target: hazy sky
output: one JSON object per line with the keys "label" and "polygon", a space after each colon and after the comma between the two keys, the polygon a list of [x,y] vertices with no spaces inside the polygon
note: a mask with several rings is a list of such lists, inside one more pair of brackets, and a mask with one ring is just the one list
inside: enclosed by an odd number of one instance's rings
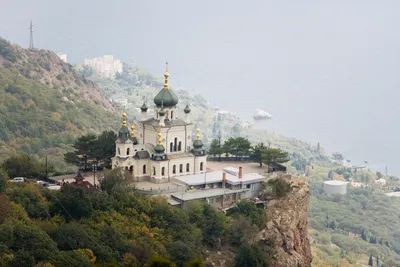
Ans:
{"label": "hazy sky", "polygon": [[0,0],[0,36],[26,47],[29,43],[28,20],[33,19],[35,27],[35,46],[66,53],[71,63],[82,62],[84,58],[96,57],[111,54],[125,61],[132,60],[156,74],[162,75],[166,59],[170,64],[171,83],[201,93],[212,103],[249,119],[255,108],[263,108],[275,116],[267,125],[271,130],[314,143],[320,142],[328,151],[340,151],[355,163],[367,160],[374,166],[382,167],[388,165],[389,172],[400,174],[398,159],[400,151],[399,97],[400,43],[400,1],[371,0],[301,1],[225,1],[219,0],[187,1],[80,0],[59,1],[51,0]]}

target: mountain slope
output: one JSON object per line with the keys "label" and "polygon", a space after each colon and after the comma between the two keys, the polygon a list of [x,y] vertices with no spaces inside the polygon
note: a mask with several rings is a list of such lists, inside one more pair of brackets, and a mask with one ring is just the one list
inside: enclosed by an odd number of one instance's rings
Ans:
{"label": "mountain slope", "polygon": [[33,154],[42,157],[47,151],[51,163],[56,165],[62,171],[66,166],[62,159],[64,153],[76,136],[89,132],[97,133],[109,129],[116,129],[119,122],[116,110],[101,94],[95,84],[73,70],[70,65],[60,60],[57,55],[50,51],[42,50],[36,50],[30,51],[9,43],[0,37],[0,160],[17,152]]}

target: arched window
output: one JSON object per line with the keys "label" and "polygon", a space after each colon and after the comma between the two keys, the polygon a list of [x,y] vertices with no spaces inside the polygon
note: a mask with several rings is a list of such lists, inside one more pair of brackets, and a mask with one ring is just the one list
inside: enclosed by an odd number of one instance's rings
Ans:
{"label": "arched window", "polygon": [[130,153],[130,148],[127,148],[127,150],[126,154],[129,155]]}
{"label": "arched window", "polygon": [[170,145],[170,152],[173,152],[173,142],[171,142]]}
{"label": "arched window", "polygon": [[177,138],[175,138],[174,141],[174,151],[177,151]]}
{"label": "arched window", "polygon": [[156,169],[157,168],[153,167],[153,175],[156,175]]}
{"label": "arched window", "polygon": [[181,151],[181,141],[179,141],[178,146],[178,151]]}
{"label": "arched window", "polygon": [[146,165],[143,165],[143,174],[146,174]]}
{"label": "arched window", "polygon": [[118,148],[118,155],[120,155],[120,148]]}
{"label": "arched window", "polygon": [[133,166],[130,166],[129,170],[133,175]]}
{"label": "arched window", "polygon": [[176,174],[176,165],[173,165],[173,174]]}
{"label": "arched window", "polygon": [[162,171],[162,176],[166,175],[165,174],[165,167],[162,167],[161,173]]}
{"label": "arched window", "polygon": [[200,171],[203,171],[203,162],[201,162],[200,165]]}
{"label": "arched window", "polygon": [[190,170],[190,165],[188,162],[186,165],[186,172],[189,172]]}
{"label": "arched window", "polygon": [[179,168],[179,172],[182,173],[183,171],[183,164],[180,164]]}
{"label": "arched window", "polygon": [[173,111],[171,109],[171,121],[173,118]]}

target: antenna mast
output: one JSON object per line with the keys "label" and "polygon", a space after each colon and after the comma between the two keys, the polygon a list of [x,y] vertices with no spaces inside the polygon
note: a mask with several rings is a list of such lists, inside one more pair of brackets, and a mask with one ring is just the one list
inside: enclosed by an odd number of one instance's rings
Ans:
{"label": "antenna mast", "polygon": [[30,50],[34,49],[33,42],[33,28],[32,19],[30,22],[30,28],[29,26],[30,34],[30,39],[29,50]]}

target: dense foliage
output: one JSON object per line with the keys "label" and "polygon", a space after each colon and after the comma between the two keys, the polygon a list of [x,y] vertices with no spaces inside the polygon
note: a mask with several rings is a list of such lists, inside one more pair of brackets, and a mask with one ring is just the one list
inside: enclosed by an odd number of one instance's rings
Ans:
{"label": "dense foliage", "polygon": [[[115,115],[94,101],[82,99],[79,95],[87,92],[85,88],[91,83],[73,71],[70,67],[59,60],[55,62],[52,57],[58,58],[50,52],[38,51],[40,55],[39,59],[35,58],[34,52],[30,53],[23,49],[14,47],[0,37],[0,160],[18,153],[26,153],[43,162],[46,152],[49,156],[50,161],[61,171],[67,167],[62,156],[68,149],[67,145],[71,144],[77,136],[89,132],[99,132],[103,130],[117,127],[119,121]],[[64,73],[63,77],[55,78],[60,73]]]}
{"label": "dense foliage", "polygon": [[[361,188],[353,189],[349,188],[346,196],[329,196],[323,193],[322,185],[318,183],[313,185],[313,194],[310,205],[310,215],[309,223],[313,230],[311,235],[314,240],[314,244],[319,250],[317,257],[322,258],[325,262],[333,265],[341,262],[340,258],[347,260],[347,262],[354,264],[358,261],[357,255],[365,255],[364,264],[368,264],[368,256],[371,255],[384,263],[382,266],[400,266],[400,230],[398,226],[398,220],[400,212],[400,199],[393,197],[389,197],[383,194],[376,189],[370,188]],[[338,247],[336,249],[331,246],[331,243]]]}
{"label": "dense foliage", "polygon": [[91,134],[83,135],[76,140],[72,146],[75,150],[73,152],[69,152],[64,155],[65,161],[71,164],[73,164],[86,170],[92,165],[90,164],[100,165],[106,167],[111,167],[111,159],[115,154],[115,142],[117,135],[112,131],[104,131],[98,136]]}
{"label": "dense foliage", "polygon": [[215,158],[217,155],[220,159],[222,154],[226,156],[230,155],[234,156],[236,160],[240,159],[244,156],[249,156],[252,161],[259,163],[261,169],[264,163],[268,164],[271,163],[284,163],[290,160],[288,153],[284,151],[279,148],[275,148],[268,146],[266,146],[262,143],[258,144],[253,147],[248,139],[241,137],[231,137],[222,143],[217,139],[213,139],[210,146],[208,153]]}
{"label": "dense foliage", "polygon": [[[247,250],[242,246],[251,241],[256,231],[238,237],[236,229],[243,231],[240,227],[247,223],[260,225],[265,221],[263,210],[248,202],[242,203],[230,218],[205,203],[192,202],[189,209],[180,209],[170,206],[163,197],[148,197],[136,194],[127,185],[129,177],[121,176],[121,169],[105,171],[105,177],[101,185],[104,190],[98,193],[86,194],[79,188],[69,185],[64,186],[60,191],[51,191],[33,184],[4,184],[0,198],[0,261],[0,266],[71,266],[138,266],[202,266],[201,247],[211,248],[225,244],[233,246],[240,255],[252,254],[254,262],[269,263],[273,255],[259,254],[264,250],[272,251],[268,246],[253,244]],[[237,261],[242,262],[244,257],[238,256]]]}

